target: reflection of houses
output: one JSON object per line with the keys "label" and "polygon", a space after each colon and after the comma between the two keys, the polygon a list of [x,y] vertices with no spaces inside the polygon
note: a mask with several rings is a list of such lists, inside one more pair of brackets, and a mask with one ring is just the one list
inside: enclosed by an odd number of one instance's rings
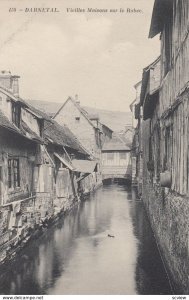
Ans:
{"label": "reflection of houses", "polygon": [[119,134],[113,133],[112,139],[109,141],[105,142],[102,151],[102,173],[103,179],[116,178],[123,178],[131,180],[131,162],[130,155],[131,147],[125,143],[125,141],[121,138]]}
{"label": "reflection of houses", "polygon": [[[158,60],[146,69],[144,69],[142,82],[141,103],[144,113],[144,120],[142,125],[143,135],[143,170],[144,174],[143,185],[143,199],[150,218],[151,224],[155,234],[173,282],[177,293],[189,294],[189,275],[188,252],[189,204],[188,200],[189,190],[189,178],[188,167],[189,155],[188,149],[189,141],[188,134],[189,90],[188,86],[189,78],[188,68],[189,64],[189,38],[188,33],[189,5],[189,1],[169,1],[155,0],[149,36],[151,38],[160,33],[161,35],[161,55],[159,64],[161,68],[157,67]],[[155,79],[155,70],[160,68],[159,84]],[[156,88],[153,88],[154,83],[157,84]]]}

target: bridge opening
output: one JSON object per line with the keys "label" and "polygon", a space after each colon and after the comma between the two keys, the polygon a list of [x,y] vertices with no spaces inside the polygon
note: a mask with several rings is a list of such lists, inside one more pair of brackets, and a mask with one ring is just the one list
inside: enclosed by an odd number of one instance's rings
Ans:
{"label": "bridge opening", "polygon": [[131,180],[127,178],[105,178],[107,179],[103,179],[103,185],[108,185],[117,183],[119,185],[125,185],[130,187],[131,185]]}

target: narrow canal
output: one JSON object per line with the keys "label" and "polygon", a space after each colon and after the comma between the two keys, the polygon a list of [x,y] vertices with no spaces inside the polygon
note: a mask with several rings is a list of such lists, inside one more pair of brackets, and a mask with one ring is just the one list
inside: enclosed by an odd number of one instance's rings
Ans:
{"label": "narrow canal", "polygon": [[[105,186],[101,188],[87,200],[83,202],[55,226],[50,228],[42,237],[35,241],[33,241],[21,252],[17,258],[6,270],[0,270],[0,294],[104,294],[171,294],[171,290],[148,220],[141,202],[137,200],[133,192],[127,191],[126,186],[115,185]],[[108,234],[115,236],[108,238]]]}

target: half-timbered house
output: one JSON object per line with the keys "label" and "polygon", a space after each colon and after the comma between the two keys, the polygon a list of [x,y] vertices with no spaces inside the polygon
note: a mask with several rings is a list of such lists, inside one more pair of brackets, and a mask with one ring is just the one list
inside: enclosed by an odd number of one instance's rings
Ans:
{"label": "half-timbered house", "polygon": [[[189,110],[189,74],[188,70],[189,60],[189,38],[188,34],[189,22],[189,2],[184,0],[155,0],[149,35],[150,39],[160,33],[161,45],[160,70],[160,84],[156,91],[151,95],[149,87],[155,78],[151,78],[151,72],[154,73],[154,67],[143,71],[143,87],[141,95],[141,102],[144,112],[143,134],[145,130],[143,142],[144,149],[143,154],[145,158],[144,164],[143,199],[150,217],[151,223],[164,259],[168,268],[169,274],[174,283],[175,288],[182,293],[188,294],[189,288],[188,246],[189,206],[188,198],[189,192],[189,174],[188,170],[189,154],[188,150],[189,144],[188,132],[189,124],[188,114]],[[150,123],[146,129],[146,121]]]}

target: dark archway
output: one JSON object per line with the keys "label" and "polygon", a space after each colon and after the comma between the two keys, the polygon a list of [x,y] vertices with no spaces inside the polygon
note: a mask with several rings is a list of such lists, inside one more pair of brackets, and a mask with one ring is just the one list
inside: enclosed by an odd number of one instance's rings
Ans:
{"label": "dark archway", "polygon": [[109,185],[115,183],[128,186],[131,186],[131,180],[130,178],[126,178],[120,177],[116,178],[106,177],[108,178],[104,178],[102,181],[104,186],[105,185]]}

